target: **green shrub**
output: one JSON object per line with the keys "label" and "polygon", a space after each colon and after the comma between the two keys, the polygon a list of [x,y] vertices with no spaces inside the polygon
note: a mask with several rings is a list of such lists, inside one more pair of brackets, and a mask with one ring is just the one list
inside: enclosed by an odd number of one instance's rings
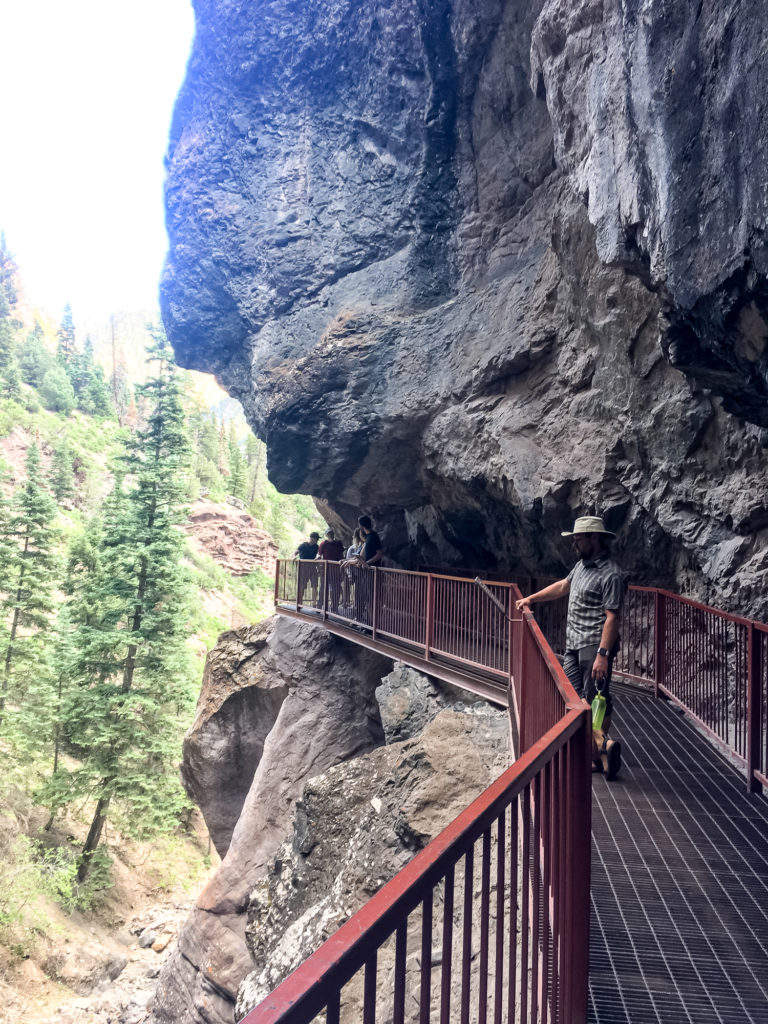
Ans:
{"label": "green shrub", "polygon": [[50,410],[67,414],[75,408],[75,393],[64,369],[60,364],[54,363],[46,373],[39,387],[40,398],[45,408]]}

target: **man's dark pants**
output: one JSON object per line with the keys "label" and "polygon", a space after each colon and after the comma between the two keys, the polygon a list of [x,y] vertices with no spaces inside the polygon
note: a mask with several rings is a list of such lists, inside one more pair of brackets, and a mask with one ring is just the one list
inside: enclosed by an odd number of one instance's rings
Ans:
{"label": "man's dark pants", "polygon": [[[598,688],[592,674],[592,668],[598,649],[598,643],[575,650],[567,650],[564,657],[563,668],[578,695],[585,698],[587,702],[591,704],[597,692]],[[618,651],[618,644],[608,655],[608,668],[606,678],[600,688],[607,700],[606,716],[610,716],[613,708],[610,693],[610,684],[613,662]]]}

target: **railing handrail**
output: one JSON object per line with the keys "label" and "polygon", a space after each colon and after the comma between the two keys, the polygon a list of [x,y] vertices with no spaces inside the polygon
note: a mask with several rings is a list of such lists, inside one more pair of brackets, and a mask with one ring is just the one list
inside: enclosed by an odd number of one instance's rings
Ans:
{"label": "railing handrail", "polygon": [[[720,618],[743,625],[753,625],[760,630],[768,633],[768,623],[723,610],[717,607],[663,588],[646,585],[629,584],[628,592],[655,594],[715,615]],[[396,574],[416,577],[440,579],[469,583],[474,581],[470,575],[460,576],[451,575],[450,571],[438,572],[427,570],[410,570],[393,567],[370,566],[367,568],[390,574]],[[277,563],[286,562],[299,562],[320,565],[325,564],[339,565],[346,559],[336,560],[317,558],[313,559],[289,558],[276,560]],[[481,570],[475,574],[487,585],[503,589],[511,589],[518,585],[513,581],[492,579],[483,576]],[[460,570],[469,574],[474,570]],[[567,595],[557,600],[566,601]]]}
{"label": "railing handrail", "polygon": [[241,1024],[297,1024],[311,1019],[325,1007],[325,996],[320,987],[343,987],[365,963],[374,947],[393,934],[399,920],[421,903],[425,887],[438,882],[495,820],[503,807],[520,794],[552,757],[581,726],[587,707],[582,705],[572,709],[478,797],[350,918],[259,1005],[242,1019]]}

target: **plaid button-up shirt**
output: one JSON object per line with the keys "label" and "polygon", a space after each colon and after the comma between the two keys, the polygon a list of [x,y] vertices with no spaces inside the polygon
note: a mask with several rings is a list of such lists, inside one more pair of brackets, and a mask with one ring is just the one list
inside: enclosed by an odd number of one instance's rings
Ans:
{"label": "plaid button-up shirt", "polygon": [[567,578],[570,584],[566,634],[566,650],[576,650],[600,642],[606,611],[618,611],[622,603],[626,587],[625,579],[617,563],[606,556],[591,560],[580,559]]}

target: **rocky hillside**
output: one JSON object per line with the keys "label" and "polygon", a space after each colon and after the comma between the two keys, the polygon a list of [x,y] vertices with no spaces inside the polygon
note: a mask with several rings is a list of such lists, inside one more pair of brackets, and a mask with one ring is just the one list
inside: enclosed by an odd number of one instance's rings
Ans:
{"label": "rocky hillside", "polygon": [[244,576],[260,568],[269,576],[274,577],[278,547],[272,538],[245,509],[241,508],[230,499],[223,504],[204,499],[198,499],[189,510],[185,531],[196,549],[211,556],[215,562],[233,576]]}
{"label": "rocky hillside", "polygon": [[690,5],[680,0],[620,3],[615,0],[489,0],[455,3],[254,1],[236,5],[199,0],[196,42],[172,126],[167,201],[171,247],[163,285],[164,321],[181,363],[210,371],[243,403],[251,426],[267,442],[270,477],[283,491],[313,493],[348,528],[361,507],[373,511],[394,560],[561,572],[571,558],[558,533],[581,511],[601,511],[619,535],[618,554],[637,582],[663,582],[763,616],[768,611],[762,580],[768,558],[767,437],[766,102],[758,86],[768,69],[766,13],[733,0]]}

